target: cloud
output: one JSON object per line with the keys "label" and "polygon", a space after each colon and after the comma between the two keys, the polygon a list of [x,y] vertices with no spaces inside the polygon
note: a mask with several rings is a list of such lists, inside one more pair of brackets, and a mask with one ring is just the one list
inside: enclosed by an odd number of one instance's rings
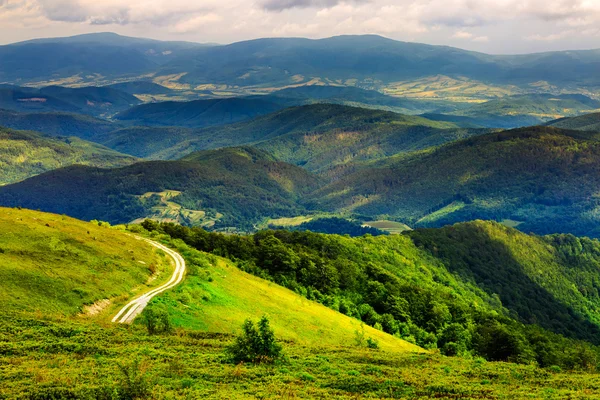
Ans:
{"label": "cloud", "polygon": [[59,36],[103,30],[112,30],[126,35],[182,40],[229,42],[261,37],[284,36],[302,36],[317,38],[343,34],[381,34],[394,39],[451,45],[458,43],[467,48],[483,51],[512,52],[524,47],[542,50],[557,47],[597,47],[598,27],[600,23],[600,0],[250,0],[0,0],[0,42],[7,42],[43,36]]}
{"label": "cloud", "polygon": [[465,31],[458,31],[454,33],[453,38],[464,39],[469,39],[473,38],[473,34]]}
{"label": "cloud", "polygon": [[272,11],[281,11],[296,8],[312,8],[325,9],[333,7],[345,2],[350,3],[363,3],[369,0],[349,0],[345,1],[339,0],[266,0],[261,3],[261,5],[265,10]]}

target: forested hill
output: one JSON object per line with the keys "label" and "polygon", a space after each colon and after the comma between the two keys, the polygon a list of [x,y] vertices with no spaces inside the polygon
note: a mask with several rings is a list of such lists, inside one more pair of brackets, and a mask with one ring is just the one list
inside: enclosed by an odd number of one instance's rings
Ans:
{"label": "forested hill", "polygon": [[168,234],[204,251],[227,255],[246,271],[263,276],[365,323],[414,342],[426,348],[439,348],[445,355],[478,354],[490,360],[507,360],[519,362],[537,362],[540,366],[561,365],[566,367],[595,365],[600,349],[589,344],[599,344],[600,324],[599,294],[600,242],[587,239],[579,239],[571,235],[531,236],[496,223],[477,221],[439,229],[418,230],[400,235],[351,237],[307,232],[263,231],[251,236],[224,235],[175,225],[145,221],[142,225],[148,230]]}
{"label": "forested hill", "polygon": [[[165,210],[170,219],[182,212],[188,215],[194,215],[201,221],[209,221],[219,227],[234,227],[238,229],[251,230],[255,222],[267,216],[292,216],[306,211],[298,202],[299,197],[316,189],[320,180],[301,168],[277,161],[263,151],[251,148],[229,148],[193,154],[180,161],[141,162],[124,168],[109,169],[75,166],[55,170],[0,189],[0,205],[18,206],[69,215],[85,220],[100,219],[115,223],[122,223],[153,215],[155,207],[172,208]],[[166,191],[173,192],[176,196],[162,205],[161,193]]]}
{"label": "forested hill", "polygon": [[75,137],[52,137],[29,131],[16,131],[0,127],[0,186],[16,182],[58,168],[76,164],[86,165],[98,167],[118,167],[132,164],[138,160],[134,157],[119,153],[97,144],[85,141]]}
{"label": "forested hill", "polygon": [[595,195],[600,190],[600,143],[595,139],[596,135],[547,127],[532,127],[477,136],[408,157],[392,157],[373,166],[350,175],[316,192],[310,201],[313,208],[335,211],[349,210],[368,215],[389,215],[415,226],[436,226],[479,218],[496,220],[511,219],[521,230],[542,233],[569,232],[581,235],[600,236],[595,210],[598,205]]}

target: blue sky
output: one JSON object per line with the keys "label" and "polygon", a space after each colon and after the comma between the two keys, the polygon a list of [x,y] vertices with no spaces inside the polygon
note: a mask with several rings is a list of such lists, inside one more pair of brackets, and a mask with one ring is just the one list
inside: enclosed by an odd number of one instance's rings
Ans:
{"label": "blue sky", "polygon": [[288,37],[293,36],[319,38],[343,34],[379,34],[393,39],[454,46],[483,52],[508,54],[556,50],[600,48],[600,0],[331,0],[72,0],[0,0],[0,44],[40,37],[64,36],[90,32],[111,31],[125,35],[149,37],[159,39],[225,43],[262,37]]}

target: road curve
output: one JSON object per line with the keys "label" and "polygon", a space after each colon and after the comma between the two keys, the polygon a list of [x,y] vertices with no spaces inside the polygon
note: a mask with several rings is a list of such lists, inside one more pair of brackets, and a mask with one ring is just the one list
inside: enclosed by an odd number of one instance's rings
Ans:
{"label": "road curve", "polygon": [[118,312],[112,320],[112,322],[121,323],[132,323],[136,316],[140,314],[147,305],[150,300],[155,296],[177,285],[183,280],[186,268],[186,263],[182,256],[176,252],[161,244],[151,240],[143,238],[140,238],[155,247],[162,250],[168,255],[172,257],[175,262],[175,269],[171,278],[168,282],[146,293],[131,301]]}

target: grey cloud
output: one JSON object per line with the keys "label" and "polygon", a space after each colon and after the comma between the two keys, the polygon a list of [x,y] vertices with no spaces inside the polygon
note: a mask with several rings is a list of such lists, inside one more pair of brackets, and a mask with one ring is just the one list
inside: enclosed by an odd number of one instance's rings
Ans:
{"label": "grey cloud", "polygon": [[[267,0],[262,2],[262,6],[265,10],[272,11],[281,11],[289,9],[298,8],[329,8],[337,5],[341,3],[341,0]],[[355,3],[364,3],[370,0],[352,0],[348,2]]]}

